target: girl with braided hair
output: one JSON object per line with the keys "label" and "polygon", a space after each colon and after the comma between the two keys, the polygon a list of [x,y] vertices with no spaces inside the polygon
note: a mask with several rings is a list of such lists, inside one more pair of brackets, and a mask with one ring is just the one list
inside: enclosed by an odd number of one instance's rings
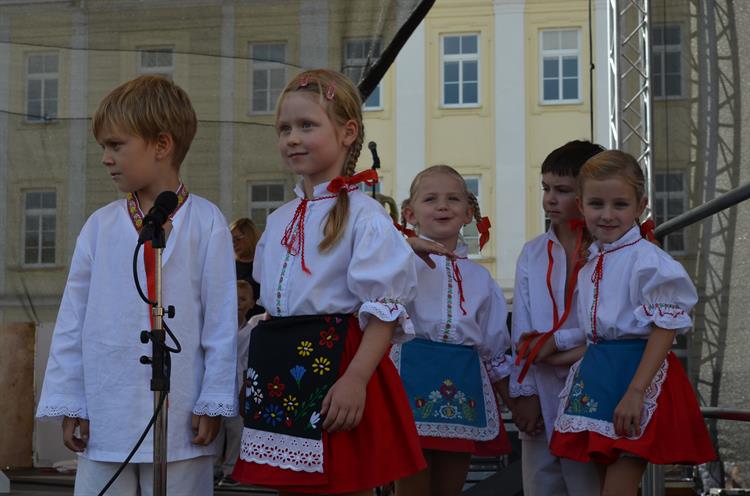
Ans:
{"label": "girl with braided hair", "polygon": [[404,305],[414,298],[416,291],[415,257],[380,204],[359,190],[357,183],[378,181],[374,171],[353,174],[364,138],[360,95],[349,79],[337,72],[322,69],[302,72],[289,82],[278,100],[276,121],[281,159],[301,178],[295,190],[297,198],[272,213],[256,250],[253,278],[261,284],[261,301],[270,316],[253,330],[243,388],[245,415],[240,457],[232,477],[244,483],[272,487],[282,493],[371,494],[373,488],[424,469],[425,464],[408,402],[397,371],[385,355],[392,341],[407,341],[414,333]]}
{"label": "girl with braided hair", "polygon": [[418,338],[392,348],[391,357],[399,370],[410,402],[428,469],[397,482],[397,494],[450,496],[460,493],[468,471],[471,454],[495,456],[512,451],[503,427],[493,389],[507,397],[510,362],[505,355],[510,346],[505,299],[501,290],[486,269],[466,257],[468,251],[460,236],[461,228],[476,218],[481,235],[480,245],[487,241],[489,223],[480,213],[477,201],[458,172],[447,165],[437,165],[421,171],[412,182],[409,197],[403,205],[403,225],[411,224],[421,239],[438,243],[453,254],[447,255],[432,253],[435,269],[417,260],[417,297],[406,305]]}

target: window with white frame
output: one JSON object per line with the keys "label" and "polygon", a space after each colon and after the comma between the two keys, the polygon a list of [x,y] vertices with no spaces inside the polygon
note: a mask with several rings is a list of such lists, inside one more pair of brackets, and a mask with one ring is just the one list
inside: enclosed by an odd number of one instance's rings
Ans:
{"label": "window with white frame", "polygon": [[540,53],[541,79],[540,84],[541,104],[581,103],[581,76],[580,29],[566,29],[562,30],[540,30]]}
{"label": "window with white frame", "polygon": [[137,55],[138,65],[138,73],[141,74],[161,75],[171,79],[173,78],[174,68],[174,51],[172,47],[145,47],[138,49]]}
{"label": "window with white frame", "polygon": [[276,103],[286,83],[287,43],[255,43],[250,45],[250,54],[252,58],[250,80],[251,113],[265,114],[274,112]]}
{"label": "window with white frame", "polygon": [[56,120],[58,111],[59,60],[57,53],[37,53],[27,55],[26,112],[26,120],[30,122],[40,122]]}
{"label": "window with white frame", "polygon": [[[382,43],[380,39],[356,39],[354,40],[346,40],[344,44],[344,63],[342,72],[350,78],[355,84],[359,84],[363,78],[365,69],[372,66],[381,55],[382,47]],[[379,83],[364,103],[363,110],[381,110],[383,107],[381,96],[381,87]]]}
{"label": "window with white frame", "polygon": [[[688,199],[684,172],[656,172],[654,176],[655,182],[653,213],[656,224],[659,225],[685,212],[687,208]],[[663,248],[667,251],[674,254],[680,254],[686,252],[686,244],[684,230],[667,235],[663,242]]]}
{"label": "window with white frame", "polygon": [[265,228],[268,216],[285,202],[285,191],[286,187],[283,182],[276,182],[274,183],[267,183],[253,184],[249,185],[249,204],[250,218],[262,232]]}
{"label": "window with white frame", "polygon": [[445,35],[441,37],[442,74],[442,96],[441,101],[443,107],[475,107],[479,105],[479,34],[462,34],[460,35]]}
{"label": "window with white frame", "polygon": [[682,31],[680,25],[658,25],[652,27],[652,58],[651,62],[652,90],[653,98],[683,98],[682,55]]}
{"label": "window with white frame", "polygon": [[[480,256],[480,250],[479,243],[480,235],[477,229],[476,222],[473,218],[470,223],[464,226],[462,230],[462,236],[468,247],[468,252],[470,256]],[[464,176],[467,187],[470,192],[474,194],[477,199],[479,205],[481,205],[480,190],[480,176]]]}
{"label": "window with white frame", "polygon": [[55,261],[56,215],[56,191],[26,191],[23,196],[24,206],[23,233],[23,265],[53,265]]}

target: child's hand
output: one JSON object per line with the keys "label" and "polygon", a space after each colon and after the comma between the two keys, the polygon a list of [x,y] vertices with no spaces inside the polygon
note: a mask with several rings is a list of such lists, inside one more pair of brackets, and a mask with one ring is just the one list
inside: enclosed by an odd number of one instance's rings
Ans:
{"label": "child's hand", "polygon": [[321,414],[325,419],[323,423],[322,428],[330,433],[351,430],[360,423],[364,411],[366,398],[366,383],[351,374],[344,373],[329,390],[322,403]]}
{"label": "child's hand", "polygon": [[[528,345],[522,349],[519,345],[519,353],[522,359],[526,359],[528,357],[539,341],[546,334],[538,333],[536,330],[528,333],[523,334],[520,339],[520,342],[528,341]],[[557,351],[556,344],[553,336],[548,338],[547,338],[537,354],[534,363],[544,361],[546,357],[550,356]]]}
{"label": "child's hand", "polygon": [[543,362],[549,365],[560,366],[570,366],[579,360],[584,354],[586,350],[586,345],[582,345],[568,350],[554,353],[544,359]]}
{"label": "child's hand", "polygon": [[[83,452],[87,445],[89,437],[89,419],[67,417],[63,417],[62,425],[64,445],[69,449],[75,452]],[[75,434],[76,427],[78,427],[80,432],[80,438],[76,437]]]}
{"label": "child's hand", "polygon": [[640,436],[641,432],[640,425],[643,403],[643,392],[637,390],[630,386],[617,406],[614,412],[613,422],[616,434],[620,436]]}
{"label": "child's hand", "polygon": [[530,435],[535,435],[541,432],[544,426],[541,414],[541,408],[538,395],[515,397],[511,405],[512,418],[519,430]]}
{"label": "child's hand", "polygon": [[206,446],[210,444],[216,437],[220,428],[222,417],[220,416],[215,416],[199,415],[193,414],[191,423],[193,432],[195,435],[191,442],[193,444]]}
{"label": "child's hand", "polygon": [[435,262],[431,259],[430,254],[442,255],[453,259],[455,256],[452,252],[440,244],[432,241],[417,237],[411,237],[406,239],[413,250],[430,268],[434,269],[436,266]]}

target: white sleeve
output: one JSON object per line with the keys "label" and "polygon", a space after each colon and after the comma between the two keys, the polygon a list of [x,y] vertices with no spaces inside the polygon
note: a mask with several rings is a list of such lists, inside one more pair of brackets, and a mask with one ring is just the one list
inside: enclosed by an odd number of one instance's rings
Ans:
{"label": "white sleeve", "polygon": [[209,238],[203,270],[201,288],[201,300],[203,308],[203,325],[200,338],[204,356],[204,374],[198,399],[192,412],[197,415],[219,416],[232,417],[238,413],[236,376],[237,364],[237,318],[236,313],[237,303],[236,276],[230,231],[217,215]]}
{"label": "white sleeve", "polygon": [[630,298],[636,305],[634,312],[635,317],[640,325],[644,326],[653,325],[666,329],[675,330],[682,335],[692,327],[692,320],[689,314],[698,300],[696,289],[682,265],[663,252],[654,252],[643,256],[639,256],[631,274],[630,288],[631,292]]}
{"label": "white sleeve", "polygon": [[511,397],[538,395],[534,372],[535,366],[530,367],[523,381],[519,384],[518,379],[523,364],[515,365],[517,346],[522,334],[532,330],[530,311],[530,303],[529,280],[527,266],[527,251],[525,248],[519,257],[516,267],[514,294],[511,321],[512,331],[511,335],[512,343],[512,368],[509,389]]}
{"label": "white sleeve", "polygon": [[482,360],[492,383],[497,382],[511,374],[511,357],[505,354],[510,348],[510,336],[507,326],[507,318],[508,314],[504,296],[501,290],[495,281],[490,279],[491,288],[489,288],[490,296],[480,310],[479,320],[480,328],[483,332],[484,339],[479,349]]}
{"label": "white sleeve", "polygon": [[582,345],[586,344],[586,338],[585,333],[581,327],[572,327],[570,328],[563,328],[556,331],[553,336],[557,350],[564,351],[572,349]]}
{"label": "white sleeve", "polygon": [[348,269],[347,283],[350,291],[359,297],[363,303],[359,310],[359,324],[364,331],[371,316],[387,322],[397,321],[393,342],[398,343],[407,341],[414,336],[414,330],[404,305],[416,296],[416,278],[415,255],[404,239],[384,212],[374,212],[370,215],[358,220],[354,227],[353,253]]}
{"label": "white sleeve", "polygon": [[87,229],[85,226],[77,240],[68,277],[54,330],[42,391],[36,413],[36,417],[65,417],[88,418],[87,407],[84,384],[82,346],[82,332],[86,311],[91,280],[91,271],[93,260],[89,248],[85,242]]}

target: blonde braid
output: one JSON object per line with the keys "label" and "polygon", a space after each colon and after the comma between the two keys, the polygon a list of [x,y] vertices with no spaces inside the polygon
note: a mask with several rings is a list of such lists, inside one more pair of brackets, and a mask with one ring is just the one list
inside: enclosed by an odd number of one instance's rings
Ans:
{"label": "blonde braid", "polygon": [[480,209],[479,203],[476,197],[472,192],[467,189],[466,191],[469,205],[473,208],[474,214],[474,218],[478,224],[481,221],[482,217]]}
{"label": "blonde braid", "polygon": [[410,204],[411,198],[404,199],[401,205],[401,226],[404,228],[408,227],[407,226],[407,222],[405,216],[404,210],[408,207],[410,206]]}

